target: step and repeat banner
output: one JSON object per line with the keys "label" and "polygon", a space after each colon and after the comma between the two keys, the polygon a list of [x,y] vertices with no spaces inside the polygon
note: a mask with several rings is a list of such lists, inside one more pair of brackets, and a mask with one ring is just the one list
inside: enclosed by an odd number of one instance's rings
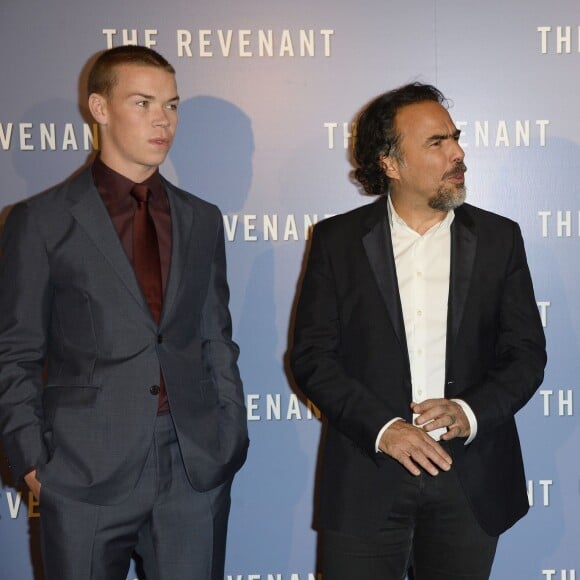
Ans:
{"label": "step and repeat banner", "polygon": [[[574,580],[580,576],[579,537],[580,428],[576,419],[580,321],[580,113],[580,12],[576,0],[405,0],[294,0],[202,1],[102,0],[98,2],[22,0],[2,3],[0,22],[0,180],[1,221],[14,203],[65,179],[91,158],[99,137],[84,105],[87,64],[97,50],[134,42],[157,49],[175,66],[181,99],[179,135],[161,172],[174,183],[221,206],[224,216],[235,340],[240,344],[251,444],[248,461],[235,480],[226,565],[226,580],[316,580],[316,534],[311,525],[321,420],[319,411],[295,393],[285,365],[292,312],[311,225],[327,217],[369,202],[349,179],[349,151],[356,112],[375,95],[414,80],[435,84],[448,97],[466,154],[468,202],[516,219],[522,226],[539,307],[548,342],[549,361],[544,384],[518,417],[526,465],[530,514],[502,537],[493,570],[493,579]],[[38,540],[38,505],[26,490],[16,489],[4,459],[0,461],[0,575],[8,580],[41,580]]]}

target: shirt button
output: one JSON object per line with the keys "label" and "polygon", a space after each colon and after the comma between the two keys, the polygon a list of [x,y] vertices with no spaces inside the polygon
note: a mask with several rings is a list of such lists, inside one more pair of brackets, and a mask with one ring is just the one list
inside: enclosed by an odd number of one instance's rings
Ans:
{"label": "shirt button", "polygon": [[418,349],[417,352],[417,353],[419,356],[422,355],[423,351],[422,349]]}
{"label": "shirt button", "polygon": [[421,317],[422,315],[422,311],[420,310],[417,311],[417,316]]}
{"label": "shirt button", "polygon": [[149,390],[152,395],[158,395],[160,391],[160,387],[157,385],[152,385]]}

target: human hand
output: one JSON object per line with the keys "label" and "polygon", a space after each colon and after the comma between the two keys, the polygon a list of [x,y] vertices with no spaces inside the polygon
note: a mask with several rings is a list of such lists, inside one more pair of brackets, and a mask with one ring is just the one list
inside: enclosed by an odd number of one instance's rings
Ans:
{"label": "human hand", "polygon": [[451,468],[452,459],[447,452],[422,429],[414,426],[404,421],[400,420],[393,423],[385,430],[380,439],[379,449],[398,461],[413,475],[417,476],[421,473],[419,466],[433,476],[439,475],[438,468],[447,471]]}
{"label": "human hand", "polygon": [[468,419],[461,406],[457,402],[447,399],[429,399],[419,403],[411,403],[411,408],[414,414],[416,414],[415,424],[427,432],[440,428],[447,428],[447,432],[440,437],[443,440],[450,440],[457,437],[467,438],[470,434],[471,430]]}
{"label": "human hand", "polygon": [[24,480],[27,485],[37,501],[39,501],[41,485],[40,481],[36,477],[36,470],[33,470],[24,476]]}

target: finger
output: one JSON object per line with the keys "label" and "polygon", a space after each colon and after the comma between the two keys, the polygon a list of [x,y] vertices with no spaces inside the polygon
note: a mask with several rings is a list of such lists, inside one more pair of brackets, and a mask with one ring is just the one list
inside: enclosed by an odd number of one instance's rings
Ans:
{"label": "finger", "polygon": [[462,432],[460,428],[456,426],[449,429],[448,429],[447,433],[445,433],[439,438],[442,440],[448,441],[458,437],[462,437]]}
{"label": "finger", "polygon": [[429,461],[423,452],[416,448],[414,448],[407,451],[404,451],[394,456],[412,475],[419,476],[421,473],[419,466],[429,473],[434,476],[438,475],[438,471],[433,462]]}
{"label": "finger", "polygon": [[420,414],[425,413],[439,407],[444,407],[450,403],[447,399],[428,399],[419,403],[413,402],[411,404],[411,408],[414,413]]}
{"label": "finger", "polygon": [[[447,421],[449,421],[449,415],[455,414],[454,409],[447,405],[436,405],[426,410],[421,411],[418,407],[413,410],[418,415],[415,420],[415,424],[420,425],[424,425],[431,421],[440,421],[443,417]],[[447,426],[445,425],[437,425],[440,426]]]}
{"label": "finger", "polygon": [[414,450],[411,457],[415,463],[433,476],[438,475],[439,469],[447,471],[451,468],[451,458],[445,454],[440,453],[438,449],[431,448],[430,446],[426,446],[426,448]]}
{"label": "finger", "polygon": [[452,462],[451,458],[443,448],[428,435],[421,430],[406,423],[401,422],[394,424],[385,431],[380,446],[381,450],[390,455],[402,464],[412,475],[419,475],[420,471],[417,466],[421,467],[432,475],[438,475],[438,468],[448,471]]}
{"label": "finger", "polygon": [[440,444],[435,441],[428,435],[421,433],[421,438],[418,444],[414,446],[411,455],[414,460],[422,466],[425,467],[427,462],[436,466],[444,470],[448,470],[452,463],[452,458],[443,448]]}
{"label": "finger", "polygon": [[451,428],[459,424],[458,420],[456,415],[452,413],[447,413],[434,420],[429,423],[423,425],[423,429],[428,432],[437,429],[444,427],[445,428]]}
{"label": "finger", "polygon": [[421,472],[414,462],[409,456],[404,455],[400,457],[395,457],[411,474],[415,476],[419,476]]}
{"label": "finger", "polygon": [[446,470],[446,471],[450,469],[452,463],[452,459],[450,455],[437,443],[433,441],[436,445],[436,447],[430,449],[430,451],[428,455],[429,459],[442,469]]}

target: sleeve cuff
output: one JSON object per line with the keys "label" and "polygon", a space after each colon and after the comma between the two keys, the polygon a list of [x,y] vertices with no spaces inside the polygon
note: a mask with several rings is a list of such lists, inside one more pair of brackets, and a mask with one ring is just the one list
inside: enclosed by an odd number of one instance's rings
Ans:
{"label": "sleeve cuff", "polygon": [[455,402],[461,406],[468,420],[470,427],[470,434],[463,445],[468,445],[474,440],[477,434],[477,420],[470,406],[464,401],[460,399],[451,399]]}
{"label": "sleeve cuff", "polygon": [[380,441],[383,434],[394,422],[399,421],[405,420],[399,417],[396,417],[384,425],[379,432],[375,442],[375,452],[379,453],[383,453],[382,452],[379,448]]}

